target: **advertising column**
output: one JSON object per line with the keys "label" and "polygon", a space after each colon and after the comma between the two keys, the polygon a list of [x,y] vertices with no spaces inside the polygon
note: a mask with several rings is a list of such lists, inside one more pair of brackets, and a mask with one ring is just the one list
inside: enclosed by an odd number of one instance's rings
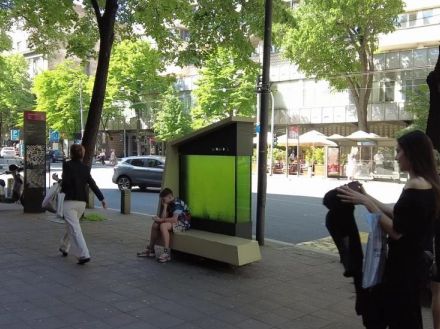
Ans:
{"label": "advertising column", "polygon": [[24,202],[24,212],[32,213],[43,212],[41,205],[45,195],[46,185],[46,170],[45,165],[46,143],[46,112],[25,111],[24,114],[24,145],[25,175],[23,196]]}

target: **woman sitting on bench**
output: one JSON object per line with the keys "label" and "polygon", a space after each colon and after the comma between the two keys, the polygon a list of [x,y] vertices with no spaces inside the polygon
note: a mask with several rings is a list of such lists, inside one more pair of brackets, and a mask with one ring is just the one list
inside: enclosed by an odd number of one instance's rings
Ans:
{"label": "woman sitting on bench", "polygon": [[138,257],[155,257],[155,253],[154,246],[160,235],[164,245],[164,251],[158,259],[158,261],[163,263],[171,260],[170,253],[170,232],[181,232],[190,229],[190,216],[188,208],[182,200],[174,197],[172,190],[168,188],[164,188],[159,194],[160,200],[160,210],[159,212],[160,216],[152,216],[153,221],[152,225],[149,244],[144,251],[136,253]]}

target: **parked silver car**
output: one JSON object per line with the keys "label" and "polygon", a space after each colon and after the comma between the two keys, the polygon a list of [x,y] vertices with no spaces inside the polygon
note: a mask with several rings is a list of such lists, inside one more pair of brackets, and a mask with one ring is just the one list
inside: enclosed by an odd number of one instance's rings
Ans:
{"label": "parked silver car", "polygon": [[148,187],[161,187],[162,179],[165,163],[165,158],[160,156],[135,156],[131,157],[123,158],[114,169],[114,173],[112,179],[113,183],[117,184],[120,190],[126,189],[130,189],[134,186],[138,186],[142,189],[146,189]]}

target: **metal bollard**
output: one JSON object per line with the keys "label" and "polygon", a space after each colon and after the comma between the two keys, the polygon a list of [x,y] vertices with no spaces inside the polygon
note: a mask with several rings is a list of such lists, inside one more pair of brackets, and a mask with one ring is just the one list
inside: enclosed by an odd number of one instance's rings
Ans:
{"label": "metal bollard", "polygon": [[131,210],[131,190],[125,189],[123,190],[121,190],[121,213],[124,214],[130,214]]}
{"label": "metal bollard", "polygon": [[14,179],[12,178],[8,178],[7,181],[6,198],[12,198],[13,190]]}

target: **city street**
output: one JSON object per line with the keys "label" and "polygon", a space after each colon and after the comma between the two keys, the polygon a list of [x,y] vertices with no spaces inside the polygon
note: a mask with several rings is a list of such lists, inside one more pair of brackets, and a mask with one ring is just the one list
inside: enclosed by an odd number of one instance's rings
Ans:
{"label": "city street", "polygon": [[[319,239],[329,236],[325,226],[325,217],[327,210],[322,204],[322,198],[327,191],[347,182],[345,180],[327,179],[320,177],[301,177],[291,176],[287,178],[283,175],[268,176],[268,187],[267,192],[265,236],[269,239],[295,244]],[[113,167],[97,165],[92,168],[92,174],[103,192],[108,202],[109,208],[120,210],[120,193],[116,185],[112,183]],[[132,191],[132,200],[131,211],[143,214],[155,214],[158,200],[158,189],[142,191],[135,187]],[[371,181],[372,182],[363,182],[367,192],[385,203],[395,203],[403,187],[403,184]],[[356,213],[360,230],[365,232],[367,229],[362,216],[366,211],[361,207],[357,208]],[[253,175],[253,222],[255,227],[256,175]],[[61,163],[52,164],[52,172],[61,172]],[[96,207],[100,206],[96,199]]]}

